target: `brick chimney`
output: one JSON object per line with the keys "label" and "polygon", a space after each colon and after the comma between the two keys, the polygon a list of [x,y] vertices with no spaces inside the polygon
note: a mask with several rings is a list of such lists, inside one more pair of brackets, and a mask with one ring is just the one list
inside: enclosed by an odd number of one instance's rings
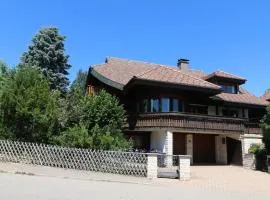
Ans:
{"label": "brick chimney", "polygon": [[188,71],[189,69],[189,60],[187,59],[178,59],[177,65],[180,70],[184,71]]}

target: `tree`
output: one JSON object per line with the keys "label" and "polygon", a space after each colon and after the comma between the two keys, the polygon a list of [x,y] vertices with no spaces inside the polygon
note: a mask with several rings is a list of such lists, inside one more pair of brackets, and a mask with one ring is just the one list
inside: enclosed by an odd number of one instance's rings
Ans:
{"label": "tree", "polygon": [[14,72],[4,81],[0,98],[0,108],[3,124],[3,128],[9,130],[11,135],[7,137],[24,141],[39,142],[49,142],[51,135],[59,133],[61,125],[60,117],[59,116],[61,111],[60,98],[60,91],[50,91],[49,84],[46,78],[41,73],[39,69],[35,67],[25,66],[21,66],[20,68],[16,68]]}
{"label": "tree", "polygon": [[[0,61],[0,97],[2,94],[3,90],[3,86],[5,82],[8,77],[9,73],[9,70],[7,66],[4,62]],[[1,116],[1,113],[3,113],[0,106],[0,139],[2,139],[9,138],[12,134],[9,129],[10,128],[5,127],[4,122],[4,118],[2,114]],[[0,104],[1,106],[1,101]]]}
{"label": "tree", "polygon": [[1,91],[1,87],[3,84],[4,80],[6,77],[8,73],[8,68],[6,64],[2,61],[0,59],[0,89]]}
{"label": "tree", "polygon": [[[84,148],[88,147],[98,149],[110,150],[123,149],[127,149],[131,147],[131,143],[124,138],[122,130],[125,122],[125,112],[122,105],[119,105],[119,102],[117,98],[102,90],[98,94],[90,96],[89,95],[81,96],[81,98],[77,99],[76,108],[71,108],[77,112],[76,119],[71,123],[71,127],[66,131],[59,136],[55,138],[56,143],[67,146],[69,145],[74,146],[84,147]],[[85,130],[87,130],[87,135],[85,134]]]}
{"label": "tree", "polygon": [[81,105],[83,116],[82,120],[84,124],[86,124],[89,130],[89,134],[92,138],[93,144],[92,148],[113,149],[122,149],[128,148],[131,146],[130,142],[126,141],[123,135],[122,131],[124,126],[125,120],[125,112],[123,106],[119,104],[118,99],[114,96],[111,95],[104,90],[101,90],[97,95],[87,96],[81,101]]}
{"label": "tree", "polygon": [[62,92],[65,92],[69,83],[67,76],[68,74],[68,69],[72,66],[68,64],[68,60],[69,56],[65,54],[65,50],[64,45],[65,37],[59,34],[58,28],[52,27],[50,28],[44,28],[39,31],[33,38],[32,43],[29,47],[27,52],[24,53],[21,59],[21,63],[39,67],[44,75],[48,78],[50,85],[50,89],[56,89]]}
{"label": "tree", "polygon": [[265,148],[268,154],[270,153],[270,106],[269,104],[266,110],[266,113],[261,122],[262,122],[261,126],[263,131],[263,141],[265,145]]}
{"label": "tree", "polygon": [[58,136],[54,137],[54,140],[56,144],[69,147],[84,148],[88,148],[92,147],[92,139],[88,134],[88,130],[86,126],[82,124],[76,124],[72,127],[69,127],[68,129],[64,131]]}
{"label": "tree", "polygon": [[80,69],[78,73],[77,72],[77,76],[76,78],[71,85],[71,93],[75,93],[73,92],[79,93],[80,96],[84,96],[86,92],[86,88],[87,76],[88,75],[87,72],[83,71]]}
{"label": "tree", "polygon": [[66,97],[66,101],[67,121],[70,127],[81,122],[80,121],[82,114],[81,104],[80,104],[86,93],[86,85],[87,73],[82,71],[83,70],[79,70],[79,71],[76,78],[71,85],[70,89],[67,94]]}

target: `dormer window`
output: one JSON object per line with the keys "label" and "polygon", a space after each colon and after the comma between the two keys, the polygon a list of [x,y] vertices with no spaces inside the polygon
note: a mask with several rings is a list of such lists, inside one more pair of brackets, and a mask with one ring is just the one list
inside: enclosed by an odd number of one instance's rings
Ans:
{"label": "dormer window", "polygon": [[237,92],[237,86],[235,85],[223,85],[225,84],[221,85],[221,87],[224,93],[229,93],[236,94]]}

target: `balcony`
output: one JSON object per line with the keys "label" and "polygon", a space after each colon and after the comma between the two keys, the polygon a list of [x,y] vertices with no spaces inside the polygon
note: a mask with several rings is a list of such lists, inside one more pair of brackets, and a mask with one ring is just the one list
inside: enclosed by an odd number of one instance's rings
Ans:
{"label": "balcony", "polygon": [[259,123],[246,123],[246,133],[249,134],[262,134],[262,129],[260,127]]}
{"label": "balcony", "polygon": [[[232,118],[217,116],[201,115],[185,113],[177,113],[146,113],[133,115],[129,115],[128,119],[128,123],[125,127],[131,130],[144,130],[163,129],[161,128],[167,129],[171,129],[175,131],[187,132],[194,133],[210,133],[219,134],[223,133],[230,134],[244,134],[246,130],[245,124],[247,123],[247,119],[236,118]],[[258,131],[250,127],[249,131],[252,132]]]}

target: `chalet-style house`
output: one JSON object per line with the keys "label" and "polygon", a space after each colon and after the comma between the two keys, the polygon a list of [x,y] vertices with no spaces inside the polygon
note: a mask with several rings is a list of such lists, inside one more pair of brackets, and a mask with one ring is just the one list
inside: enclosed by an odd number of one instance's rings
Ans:
{"label": "chalet-style house", "polygon": [[122,104],[123,104],[127,114],[127,122],[124,133],[127,138],[132,138],[134,142],[134,147],[140,149],[144,149],[150,152],[160,152],[171,155],[192,155],[192,163],[242,164],[242,154],[247,153],[250,146],[255,143],[261,143],[261,131],[259,127],[259,121],[262,117],[268,102],[251,94],[241,87],[246,82],[245,78],[221,71],[216,71],[210,74],[203,73],[203,72],[189,69],[189,61],[185,59],[178,60],[177,66],[169,66],[151,63],[115,58],[110,57],[106,59],[105,63],[90,66],[87,83],[89,95],[103,88],[112,94],[117,96]]}

